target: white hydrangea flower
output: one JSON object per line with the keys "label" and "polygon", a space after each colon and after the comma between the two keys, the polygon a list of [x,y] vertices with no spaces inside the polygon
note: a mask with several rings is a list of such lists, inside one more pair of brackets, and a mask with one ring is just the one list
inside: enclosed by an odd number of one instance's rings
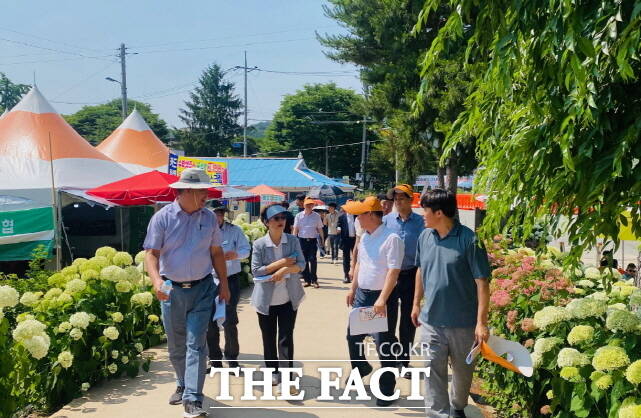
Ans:
{"label": "white hydrangea flower", "polygon": [[45,299],[50,300],[48,299],[53,299],[59,296],[63,293],[62,289],[58,288],[51,288],[45,293],[44,298]]}
{"label": "white hydrangea flower", "polygon": [[109,339],[114,340],[118,339],[119,335],[119,332],[115,327],[111,326],[112,327],[108,327],[103,330],[103,335]]}
{"label": "white hydrangea flower", "polygon": [[27,320],[35,320],[35,316],[27,312],[23,312],[16,317],[16,322],[19,323],[20,323]]}
{"label": "white hydrangea flower", "polygon": [[573,348],[567,348],[567,347],[560,350],[557,359],[557,363],[558,367],[569,367],[573,366],[577,367],[586,365],[590,363],[588,356],[584,354]]}
{"label": "white hydrangea flower", "polygon": [[77,312],[73,314],[72,314],[69,320],[72,326],[78,328],[85,329],[89,326],[90,320],[90,315],[85,312]]}
{"label": "white hydrangea flower", "polygon": [[58,361],[62,367],[66,369],[70,367],[72,365],[74,357],[72,353],[68,351],[62,351],[58,356]]}
{"label": "white hydrangea flower", "polygon": [[68,293],[62,293],[61,295],[56,298],[56,302],[62,305],[69,303],[73,303],[73,297]]}
{"label": "white hydrangea flower", "polygon": [[13,287],[6,285],[2,285],[4,286],[0,286],[0,308],[13,307],[17,305],[19,300],[19,294]]}
{"label": "white hydrangea flower", "polygon": [[592,288],[597,284],[591,280],[584,279],[577,282],[576,281],[576,286],[586,288]]}
{"label": "white hydrangea flower", "polygon": [[111,356],[113,359],[117,359],[119,356],[119,351],[117,350],[112,350],[111,352]]}
{"label": "white hydrangea flower", "polygon": [[91,385],[87,382],[83,382],[81,385],[81,391],[85,392],[89,390],[90,386]]}
{"label": "white hydrangea flower", "polygon": [[143,250],[137,253],[135,257],[135,262],[136,264],[140,264],[144,262],[144,260],[146,252],[147,251]]}
{"label": "white hydrangea flower", "polygon": [[64,321],[60,323],[58,327],[58,331],[61,333],[65,333],[71,330],[72,328],[72,327],[71,323],[67,321]]}
{"label": "white hydrangea flower", "polygon": [[46,325],[41,322],[34,319],[26,319],[25,321],[19,322],[14,330],[13,329],[12,335],[15,340],[19,342],[22,342],[27,339],[40,335],[45,334]]}
{"label": "white hydrangea flower", "polygon": [[140,343],[135,343],[134,348],[135,346],[135,348],[138,352],[142,352],[144,349],[143,345]]}
{"label": "white hydrangea flower", "polygon": [[0,308],[0,321],[2,321],[3,320],[5,315],[4,316],[4,312],[2,308]]}
{"label": "white hydrangea flower", "polygon": [[118,252],[113,256],[112,260],[113,264],[120,266],[128,266],[132,264],[134,260],[130,254],[126,252]]}
{"label": "white hydrangea flower", "polygon": [[570,316],[566,309],[562,307],[552,306],[546,306],[541,310],[535,313],[533,318],[535,327],[543,330],[547,327],[570,319]]}
{"label": "white hydrangea flower", "polygon": [[128,356],[123,356],[121,357],[121,361],[123,364],[127,364],[129,361],[129,360]]}
{"label": "white hydrangea flower", "polygon": [[112,319],[114,322],[119,323],[123,321],[124,317],[122,313],[120,312],[115,312],[111,314]]}
{"label": "white hydrangea flower", "polygon": [[46,333],[41,335],[37,335],[27,339],[23,340],[21,343],[30,353],[32,357],[36,359],[40,359],[44,358],[47,354],[50,346],[50,338]]}
{"label": "white hydrangea flower", "polygon": [[35,307],[39,302],[42,295],[42,292],[25,292],[20,299],[20,303],[28,307]]}
{"label": "white hydrangea flower", "polygon": [[132,289],[132,284],[128,281],[120,281],[115,284],[116,291],[117,291],[121,293],[126,293],[131,291]]}
{"label": "white hydrangea flower", "polygon": [[150,314],[149,316],[148,314],[148,319],[152,322],[157,322],[159,321],[159,317],[158,316],[154,314]]}
{"label": "white hydrangea flower", "polygon": [[565,308],[571,318],[580,319],[591,317],[599,317],[606,313],[607,307],[606,301],[595,298],[590,298],[591,295],[584,298],[576,299],[571,300],[566,306]]}
{"label": "white hydrangea flower", "polygon": [[113,257],[117,252],[117,250],[111,247],[107,246],[103,246],[103,247],[97,249],[95,253],[95,256],[101,256],[111,260]]}
{"label": "white hydrangea flower", "polygon": [[78,328],[73,328],[69,333],[70,337],[75,340],[79,340],[82,338],[83,334],[83,332]]}
{"label": "white hydrangea flower", "polygon": [[72,280],[71,280],[65,284],[65,288],[68,293],[74,294],[83,292],[86,288],[87,286],[86,282],[80,279],[74,279]]}
{"label": "white hydrangea flower", "polygon": [[109,373],[114,374],[116,373],[118,368],[116,364],[112,363],[107,368],[109,372]]}
{"label": "white hydrangea flower", "polygon": [[543,354],[551,350],[555,347],[563,342],[563,340],[557,337],[549,337],[547,338],[540,338],[535,341],[534,352],[538,353]]}
{"label": "white hydrangea flower", "polygon": [[140,293],[134,294],[131,298],[131,303],[135,305],[148,306],[152,304],[153,300],[153,296],[151,293],[147,292],[142,292]]}
{"label": "white hydrangea flower", "polygon": [[612,310],[627,310],[627,306],[623,303],[617,303],[609,305],[608,304],[607,310],[608,312]]}
{"label": "white hydrangea flower", "polygon": [[597,268],[593,267],[587,267],[589,268],[585,269],[584,274],[587,279],[600,279],[601,277],[601,273]]}

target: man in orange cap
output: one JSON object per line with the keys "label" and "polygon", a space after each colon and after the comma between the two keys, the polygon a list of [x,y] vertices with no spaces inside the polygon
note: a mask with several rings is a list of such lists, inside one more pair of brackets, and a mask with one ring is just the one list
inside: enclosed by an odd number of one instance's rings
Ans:
{"label": "man in orange cap", "polygon": [[[355,308],[364,307],[373,307],[377,315],[387,316],[389,325],[389,312],[388,299],[394,289],[402,263],[404,254],[404,245],[399,236],[383,225],[383,209],[379,200],[373,195],[360,202],[350,202],[342,207],[348,214],[357,215],[364,232],[359,244],[359,257],[356,264],[354,276],[351,288],[347,296],[347,304]],[[364,335],[351,335],[348,328],[348,347],[353,368],[358,368],[362,377],[372,372],[372,366],[367,362],[363,345]],[[395,360],[395,356],[391,352],[390,347],[393,340],[393,332],[387,331],[372,334],[382,366],[386,367],[385,361]],[[396,382],[395,378],[398,373],[386,372],[381,375],[380,382],[380,390],[383,395],[390,396],[394,391]],[[377,399],[376,406],[388,406],[392,401]]]}
{"label": "man in orange cap", "polygon": [[[399,184],[389,190],[386,197],[393,202],[396,212],[387,214],[383,219],[384,225],[398,235],[403,240],[405,251],[400,273],[395,290],[390,297],[395,300],[389,303],[390,307],[400,303],[400,317],[397,309],[390,313],[390,322],[393,326],[390,330],[403,349],[398,357],[399,367],[409,367],[411,345],[414,341],[416,329],[411,319],[411,315],[414,299],[416,270],[417,272],[416,253],[417,244],[420,235],[425,228],[423,217],[412,211],[413,187],[408,184]],[[396,332],[397,316],[399,320],[398,338],[396,338]],[[412,373],[408,371],[403,377],[410,378]]]}
{"label": "man in orange cap", "polygon": [[319,235],[322,241],[324,240],[323,229],[323,224],[321,216],[312,210],[317,203],[311,198],[307,196],[304,200],[304,211],[298,213],[294,220],[293,234],[299,238],[301,245],[302,251],[306,261],[306,266],[303,272],[303,276],[305,281],[305,287],[313,286],[317,288],[319,287],[317,275],[317,239]]}

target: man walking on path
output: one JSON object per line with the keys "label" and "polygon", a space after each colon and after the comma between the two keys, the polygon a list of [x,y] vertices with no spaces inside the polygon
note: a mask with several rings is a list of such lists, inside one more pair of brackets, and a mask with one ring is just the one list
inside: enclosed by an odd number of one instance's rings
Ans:
{"label": "man walking on path", "polygon": [[337,204],[332,202],[328,206],[328,212],[326,216],[324,221],[327,227],[327,231],[329,239],[330,251],[332,262],[332,264],[335,264],[338,258],[338,253],[340,241],[340,236],[338,230],[338,223],[339,215],[336,210]]}
{"label": "man walking on path", "polygon": [[[376,314],[382,316],[387,316],[389,325],[390,313],[397,309],[396,301],[388,299],[394,289],[402,263],[404,251],[404,246],[400,237],[384,226],[382,222],[383,215],[381,203],[375,196],[369,196],[362,202],[352,202],[343,206],[344,210],[351,214],[357,215],[364,232],[360,243],[359,258],[356,265],[353,282],[347,297],[347,305],[354,308],[365,307],[373,307]],[[363,341],[366,335],[351,335],[348,326],[347,339],[352,368],[358,368],[361,376],[365,376],[372,371],[372,366],[366,361]],[[393,341],[393,332],[387,331],[372,334],[382,367],[387,367],[386,361],[395,359],[390,346]],[[386,396],[392,395],[396,384],[395,375],[391,372],[384,372],[379,380],[381,393]],[[376,402],[376,406],[388,406],[393,402],[379,398]]]}
{"label": "man walking on path", "polygon": [[[486,251],[481,248],[473,231],[462,225],[455,218],[457,203],[453,194],[441,189],[435,189],[423,196],[421,200],[426,228],[419,237],[416,258],[419,267],[417,272],[414,305],[411,316],[415,326],[422,326],[422,342],[429,346],[426,358],[430,363],[430,375],[426,380],[425,402],[428,417],[465,417],[464,409],[468,401],[474,366],[466,364],[466,357],[473,345],[489,339],[488,320],[489,290],[489,265]],[[452,371],[451,389],[448,396],[448,358]],[[424,297],[426,301],[421,308],[421,301]]]}
{"label": "man walking on path", "polygon": [[[181,175],[179,181],[169,186],[179,191],[177,199],[157,212],[150,221],[143,246],[146,251],[145,266],[152,282],[155,295],[161,302],[162,319],[167,336],[169,356],[176,374],[177,389],[168,402],[173,405],[184,404],[184,417],[203,417],[208,414],[202,409],[203,389],[207,364],[206,339],[207,328],[212,316],[212,305],[217,289],[211,274],[213,268],[219,279],[218,294],[222,300],[229,301],[229,293],[225,261],[221,244],[221,234],[215,215],[204,208],[211,185],[209,177],[203,169],[186,169]],[[168,279],[171,284],[168,291],[163,284]]]}
{"label": "man walking on path", "polygon": [[344,278],[343,283],[350,283],[351,281],[349,273],[351,268],[352,252],[354,248],[356,237],[355,220],[353,215],[344,212],[344,213],[339,216],[338,221],[338,230],[340,234],[340,238],[343,256],[342,262],[343,266]]}
{"label": "man walking on path", "polygon": [[304,201],[304,211],[297,214],[294,221],[293,235],[299,238],[301,246],[306,262],[306,266],[303,272],[305,283],[304,287],[314,286],[314,288],[319,288],[317,274],[317,239],[319,235],[323,241],[323,223],[319,214],[312,210],[316,203],[313,199],[307,197]]}
{"label": "man walking on path", "polygon": [[[402,264],[395,290],[390,297],[400,302],[400,312],[398,336],[395,340],[399,341],[403,351],[398,357],[399,367],[409,367],[411,345],[414,341],[416,327],[412,324],[411,314],[414,301],[415,281],[417,268],[416,259],[416,249],[419,236],[425,227],[423,218],[412,211],[413,187],[407,184],[400,184],[388,191],[387,198],[393,202],[397,212],[387,214],[383,219],[384,225],[399,236],[404,243],[405,250]],[[395,336],[398,311],[390,312],[391,333]],[[402,377],[411,378],[411,374],[408,372]]]}
{"label": "man walking on path", "polygon": [[296,215],[304,210],[304,205],[305,195],[303,194],[298,194],[293,202],[292,201],[287,210],[295,216]]}
{"label": "man walking on path", "polygon": [[[223,324],[225,338],[224,357],[228,362],[230,368],[238,367],[237,359],[239,354],[238,331],[237,326],[238,322],[237,307],[240,295],[240,281],[241,265],[240,260],[247,258],[250,254],[251,249],[248,240],[240,227],[236,226],[225,220],[225,214],[230,210],[216,200],[212,206],[222,233],[222,247],[226,264],[230,294],[230,301],[226,304],[225,315],[225,320]],[[207,335],[207,341],[209,352],[210,366],[216,368],[222,368],[222,354],[219,341],[220,335],[218,323],[210,320]]]}

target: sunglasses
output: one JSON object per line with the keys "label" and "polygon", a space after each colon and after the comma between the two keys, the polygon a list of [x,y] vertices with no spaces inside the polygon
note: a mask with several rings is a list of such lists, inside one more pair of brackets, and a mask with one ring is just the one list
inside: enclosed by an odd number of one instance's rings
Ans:
{"label": "sunglasses", "polygon": [[284,215],[276,215],[271,218],[272,219],[276,221],[282,221],[287,219],[288,218]]}

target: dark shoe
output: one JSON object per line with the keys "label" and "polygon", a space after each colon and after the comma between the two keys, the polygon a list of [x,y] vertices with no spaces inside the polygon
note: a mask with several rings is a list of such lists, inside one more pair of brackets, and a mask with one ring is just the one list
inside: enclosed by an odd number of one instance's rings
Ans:
{"label": "dark shoe", "polygon": [[352,282],[351,281],[349,278],[345,278],[343,281],[343,283],[347,284]]}
{"label": "dark shoe", "polygon": [[236,361],[229,361],[228,363],[228,367],[231,368],[235,368],[239,367],[239,363]]}
{"label": "dark shoe", "polygon": [[170,396],[169,400],[169,404],[172,405],[178,405],[182,403],[182,396],[184,391],[184,387],[177,387],[175,392]]}
{"label": "dark shoe", "polygon": [[310,287],[311,285],[311,283],[305,283],[303,287]]}
{"label": "dark shoe", "polygon": [[218,360],[210,360],[209,362],[209,366],[212,368],[222,368],[224,367],[222,361]]}
{"label": "dark shoe", "polygon": [[188,418],[196,418],[205,417],[209,414],[202,408],[202,402],[198,401],[187,401],[183,403],[184,407],[184,411],[183,417]]}
{"label": "dark shoe", "polygon": [[376,402],[376,406],[379,407],[386,407],[390,405],[395,401],[391,400],[387,400],[377,399]]}
{"label": "dark shoe", "polygon": [[465,414],[464,410],[455,410],[453,416],[455,418],[466,418],[466,414]]}

